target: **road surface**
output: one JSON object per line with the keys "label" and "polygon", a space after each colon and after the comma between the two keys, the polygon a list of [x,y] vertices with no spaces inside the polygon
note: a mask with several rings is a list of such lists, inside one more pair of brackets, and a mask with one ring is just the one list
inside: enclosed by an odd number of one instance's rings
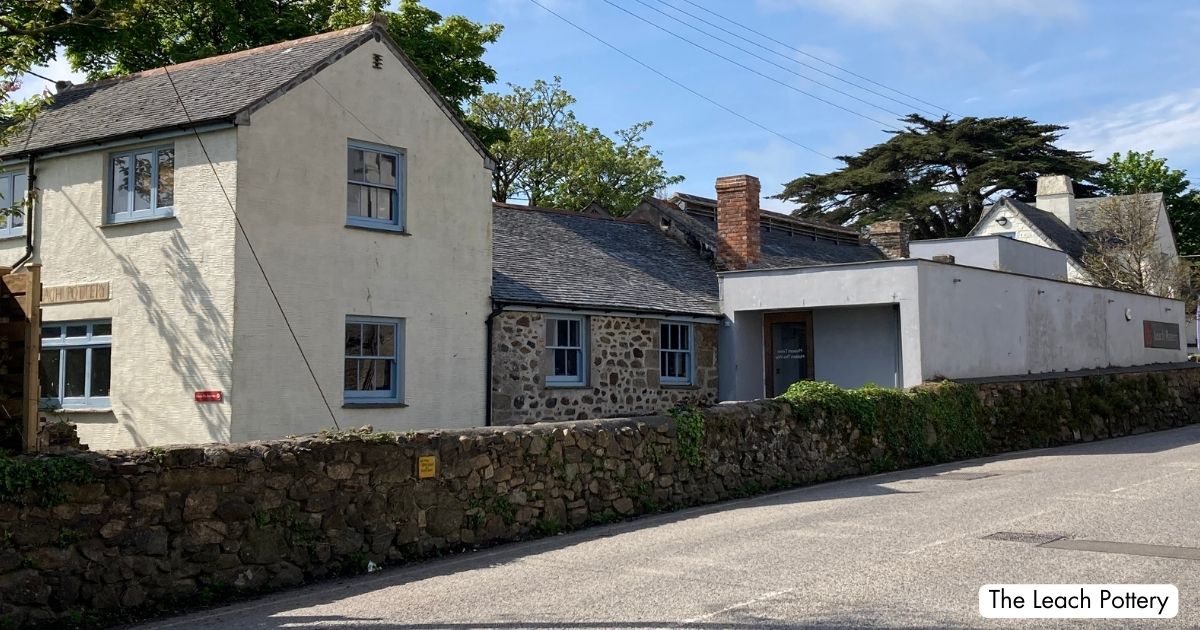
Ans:
{"label": "road surface", "polygon": [[[393,630],[435,628],[825,628],[1200,627],[1200,425],[1171,431],[852,479],[636,520],[321,584],[142,626],[146,628],[369,628]],[[1066,583],[1175,584],[1180,592],[1179,616],[1172,620],[988,620],[978,615],[978,588],[989,583]],[[1002,532],[1041,535],[1005,540],[984,538]],[[1035,544],[1061,535],[1057,543]]]}

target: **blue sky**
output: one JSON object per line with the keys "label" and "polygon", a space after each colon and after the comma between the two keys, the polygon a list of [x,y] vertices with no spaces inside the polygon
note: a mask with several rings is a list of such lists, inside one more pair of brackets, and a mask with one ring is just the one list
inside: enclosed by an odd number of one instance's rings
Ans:
{"label": "blue sky", "polygon": [[[978,0],[692,0],[792,46],[961,115],[1019,115],[1071,126],[1061,144],[1103,156],[1120,149],[1153,149],[1200,180],[1200,3],[1192,1]],[[528,0],[424,0],[433,9],[505,25],[505,32],[485,57],[499,73],[498,89],[560,74],[565,88],[577,97],[576,113],[581,121],[609,132],[641,120],[655,121],[647,139],[662,155],[668,169],[687,178],[677,189],[710,196],[717,176],[749,172],[762,180],[764,196],[777,193],[785,181],[807,172],[827,172],[837,164],[764,131],[681,89],[567,25]],[[827,155],[852,153],[886,139],[882,126],[820,102],[700,50],[599,0],[538,0],[621,49],[738,113]],[[888,123],[895,118],[707,38],[704,44],[779,81]],[[739,40],[735,43],[787,67],[903,113],[912,109],[860,91]],[[702,36],[632,0],[610,1],[697,42]],[[835,69],[746,33],[761,44],[839,75]],[[681,0],[662,0],[714,22],[720,21]],[[48,71],[56,79],[70,70],[54,63]],[[784,210],[786,203],[763,200],[765,206]],[[671,13],[659,0],[642,1]],[[697,22],[723,39],[733,38]],[[27,89],[41,89],[34,80]]]}

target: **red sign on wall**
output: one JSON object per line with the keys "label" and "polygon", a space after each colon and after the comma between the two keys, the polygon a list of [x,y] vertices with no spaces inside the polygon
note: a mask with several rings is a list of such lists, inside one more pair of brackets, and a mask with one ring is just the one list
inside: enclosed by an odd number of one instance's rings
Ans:
{"label": "red sign on wall", "polygon": [[223,402],[223,392],[219,390],[200,390],[195,392],[194,398],[195,402]]}

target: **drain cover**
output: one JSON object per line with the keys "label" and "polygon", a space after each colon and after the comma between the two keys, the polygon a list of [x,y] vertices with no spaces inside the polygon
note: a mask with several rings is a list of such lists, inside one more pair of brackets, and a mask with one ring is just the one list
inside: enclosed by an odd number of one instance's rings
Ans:
{"label": "drain cover", "polygon": [[986,540],[995,540],[1040,545],[1061,539],[1066,537],[1066,534],[1056,533],[1007,532],[998,532],[981,537]]}
{"label": "drain cover", "polygon": [[968,481],[982,479],[990,477],[998,476],[999,473],[976,472],[946,472],[934,476],[933,479],[939,479],[961,481]]}

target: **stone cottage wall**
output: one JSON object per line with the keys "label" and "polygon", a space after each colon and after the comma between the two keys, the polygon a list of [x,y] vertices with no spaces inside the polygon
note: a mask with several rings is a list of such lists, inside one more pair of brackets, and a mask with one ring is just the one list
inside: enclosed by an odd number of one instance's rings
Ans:
{"label": "stone cottage wall", "polygon": [[[1200,368],[1156,372],[1020,381],[925,390],[913,396],[948,396],[959,402],[957,426],[979,437],[970,450],[938,447],[965,442],[931,427],[888,426],[883,413],[866,423],[841,405],[800,406],[779,399],[719,405],[670,417],[656,417],[391,434],[353,432],[244,444],[186,446],[92,453],[53,458],[0,458],[0,614],[0,627],[63,626],[73,620],[110,621],[171,606],[192,606],[242,592],[285,587],[328,576],[365,571],[368,562],[392,565],[453,550],[478,546],[778,488],[951,458],[1127,435],[1200,421]],[[15,496],[10,482],[39,463],[59,468],[72,461],[87,471],[81,480]]]}
{"label": "stone cottage wall", "polygon": [[691,386],[662,386],[659,380],[659,319],[606,316],[589,316],[589,376],[585,387],[550,387],[545,384],[545,315],[538,312],[504,312],[494,320],[492,371],[492,422],[499,425],[626,416],[640,416],[661,413],[678,404],[709,404],[717,400],[717,325],[693,323],[695,374]]}

